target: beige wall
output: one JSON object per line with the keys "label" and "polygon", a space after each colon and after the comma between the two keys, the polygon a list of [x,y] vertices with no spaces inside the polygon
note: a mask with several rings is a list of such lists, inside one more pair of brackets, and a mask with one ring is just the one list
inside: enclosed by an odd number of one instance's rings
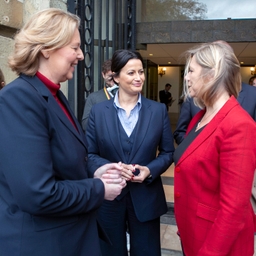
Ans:
{"label": "beige wall", "polygon": [[242,82],[247,83],[248,83],[251,76],[252,76],[251,73],[251,67],[241,67],[241,70]]}
{"label": "beige wall", "polygon": [[[166,71],[165,75],[161,76],[158,76],[158,91],[165,89],[165,84],[170,83],[172,86],[169,92],[172,94],[173,99],[175,99],[175,100],[170,108],[169,106],[169,112],[176,113],[180,112],[179,111],[179,107],[178,103],[179,97],[180,96],[179,93],[180,84],[182,83],[181,78],[181,67],[166,67]],[[159,93],[158,95],[158,102],[159,100]]]}
{"label": "beige wall", "polygon": [[16,76],[10,69],[7,64],[7,59],[9,55],[11,52],[13,44],[13,40],[9,38],[4,37],[0,35],[0,46],[1,44],[0,51],[0,68],[1,68],[3,72],[5,77],[6,83],[8,83],[13,80]]}
{"label": "beige wall", "polygon": [[[23,23],[33,14],[38,11],[46,8],[53,7],[65,10],[67,9],[67,0],[6,0],[0,0],[0,54],[0,66],[4,73],[7,84],[17,77],[15,73],[11,71],[7,64],[7,60],[9,55],[12,51],[13,47],[13,42],[12,38],[16,31],[21,28]],[[67,95],[67,83],[63,83],[61,87],[62,91]]]}
{"label": "beige wall", "polygon": [[20,1],[14,0],[3,0],[1,1],[0,2],[0,46],[1,44],[0,53],[0,66],[3,71],[7,83],[14,79],[16,76],[9,68],[7,64],[7,59],[12,50],[13,45],[13,41],[11,37],[12,37],[16,30],[20,28],[22,25],[23,9],[23,5]]}

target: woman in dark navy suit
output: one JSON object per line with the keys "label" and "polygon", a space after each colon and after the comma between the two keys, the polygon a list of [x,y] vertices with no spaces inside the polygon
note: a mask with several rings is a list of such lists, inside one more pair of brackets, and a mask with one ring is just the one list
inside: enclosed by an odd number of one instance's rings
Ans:
{"label": "woman in dark navy suit", "polygon": [[35,14],[25,25],[15,37],[15,50],[9,61],[10,67],[20,76],[0,91],[0,139],[1,143],[0,152],[0,256],[82,256],[86,255],[100,256],[98,232],[98,226],[96,220],[96,211],[104,200],[112,200],[120,193],[126,182],[120,176],[121,167],[117,164],[111,164],[98,168],[96,179],[89,179],[87,171],[87,150],[83,131],[71,110],[65,97],[60,90],[60,83],[72,78],[74,70],[78,62],[84,59],[80,46],[80,37],[78,29],[80,20],[77,16],[57,9],[50,8]]}
{"label": "woman in dark navy suit", "polygon": [[119,196],[113,202],[105,201],[99,211],[99,219],[111,241],[112,245],[102,242],[101,246],[103,255],[110,256],[120,256],[127,255],[126,244],[126,232],[127,224],[130,234],[130,255],[155,256],[161,255],[160,236],[160,216],[167,211],[167,207],[160,175],[171,165],[174,148],[170,122],[165,105],[145,98],[141,94],[142,87],[145,79],[142,59],[139,53],[126,50],[118,50],[112,56],[112,69],[114,82],[119,85],[119,89],[114,99],[94,105],[90,113],[86,135],[88,143],[88,167],[92,176],[97,168],[103,164],[122,161],[123,165],[122,175],[128,184]]}

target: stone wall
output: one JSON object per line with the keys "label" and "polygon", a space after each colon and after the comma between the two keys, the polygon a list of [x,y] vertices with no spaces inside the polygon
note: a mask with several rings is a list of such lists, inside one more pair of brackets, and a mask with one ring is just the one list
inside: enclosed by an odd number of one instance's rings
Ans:
{"label": "stone wall", "polygon": [[12,38],[17,29],[18,29],[22,26],[23,10],[23,5],[20,1],[14,0],[4,0],[0,2],[0,46],[1,44],[0,53],[0,66],[5,76],[6,82],[13,80],[16,76],[8,67],[7,63],[7,59],[9,55],[12,50],[13,45],[13,41]]}
{"label": "stone wall", "polygon": [[235,19],[237,20],[228,19],[226,20],[195,20],[179,21],[157,22],[153,22],[137,23],[136,30],[137,28],[137,37],[136,41],[137,45],[141,45],[153,43],[197,43],[214,41],[220,39],[231,42],[256,42],[256,19]]}

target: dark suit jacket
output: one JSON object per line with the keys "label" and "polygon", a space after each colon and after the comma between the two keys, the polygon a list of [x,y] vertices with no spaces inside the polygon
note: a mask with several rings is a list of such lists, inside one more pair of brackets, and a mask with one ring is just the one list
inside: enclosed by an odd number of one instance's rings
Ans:
{"label": "dark suit jacket", "polygon": [[[113,105],[113,99],[94,105],[91,111],[86,132],[86,136],[88,143],[88,168],[92,176],[96,169],[104,163],[115,162],[121,161],[127,164],[138,164],[149,167],[153,178],[145,180],[143,183],[138,183],[128,182],[128,186],[137,217],[142,222],[154,219],[165,213],[167,210],[165,196],[160,176],[164,172],[166,171],[173,161],[172,157],[174,149],[170,121],[165,106],[157,102],[147,99],[142,96],[142,107],[140,111],[139,118],[137,125],[137,132],[135,136],[135,140],[128,162],[127,161],[121,146],[119,130],[119,121],[115,107]],[[157,149],[160,151],[156,158]]]}
{"label": "dark suit jacket", "polygon": [[[215,255],[225,255],[230,256],[253,255],[254,247],[254,215],[250,201],[250,197],[254,172],[256,165],[256,143],[255,138],[256,128],[256,124],[238,103],[234,97],[231,97],[215,116],[192,142],[187,148],[178,161],[175,167],[174,185],[175,211],[175,215],[177,224],[184,250],[186,255],[192,256]],[[205,111],[200,111],[192,120],[188,128],[188,133],[198,123]]]}
{"label": "dark suit jacket", "polygon": [[87,156],[84,133],[72,112],[64,95],[59,91],[59,97],[70,112],[78,129],[78,132],[68,119],[46,86],[36,77],[21,76],[0,91],[0,139],[1,143],[0,152],[1,159],[0,166],[0,255],[25,256],[49,256],[100,255],[98,233],[95,215],[96,210],[104,200],[104,184],[98,179],[88,179],[86,164]]}
{"label": "dark suit jacket", "polygon": [[161,90],[160,92],[159,90],[159,96],[160,102],[165,104],[168,110],[169,104],[170,104],[172,100],[168,98],[171,98],[172,96],[173,95],[169,92],[167,92],[167,94],[165,90]]}
{"label": "dark suit jacket", "polygon": [[[190,122],[194,115],[200,111],[199,107],[195,106],[192,98],[186,100],[182,105],[180,114],[174,135],[174,138],[177,144],[180,144],[184,138],[187,128]],[[238,101],[245,110],[249,113],[252,118],[256,121],[256,88],[247,84],[243,83],[242,84],[242,88],[237,99]]]}
{"label": "dark suit jacket", "polygon": [[108,99],[105,93],[104,89],[101,89],[101,90],[91,93],[86,100],[86,102],[84,108],[82,119],[82,126],[84,131],[86,131],[86,128],[90,112],[91,109],[93,105],[99,103],[103,101],[108,100]]}

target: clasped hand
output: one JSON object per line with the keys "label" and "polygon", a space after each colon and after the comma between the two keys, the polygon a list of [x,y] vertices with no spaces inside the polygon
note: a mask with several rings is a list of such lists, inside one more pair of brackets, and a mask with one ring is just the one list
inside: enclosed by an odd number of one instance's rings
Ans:
{"label": "clasped hand", "polygon": [[122,190],[126,185],[126,181],[121,175],[122,170],[123,168],[121,162],[117,163],[112,163],[106,164],[97,169],[94,174],[94,177],[97,178],[101,179],[104,184],[105,190],[105,194],[104,199],[109,200],[113,200],[120,194]]}
{"label": "clasped hand", "polygon": [[150,171],[148,167],[147,166],[143,166],[136,164],[126,164],[122,163],[122,167],[123,167],[121,175],[122,175],[123,179],[124,179],[127,181],[142,183],[150,174]]}

